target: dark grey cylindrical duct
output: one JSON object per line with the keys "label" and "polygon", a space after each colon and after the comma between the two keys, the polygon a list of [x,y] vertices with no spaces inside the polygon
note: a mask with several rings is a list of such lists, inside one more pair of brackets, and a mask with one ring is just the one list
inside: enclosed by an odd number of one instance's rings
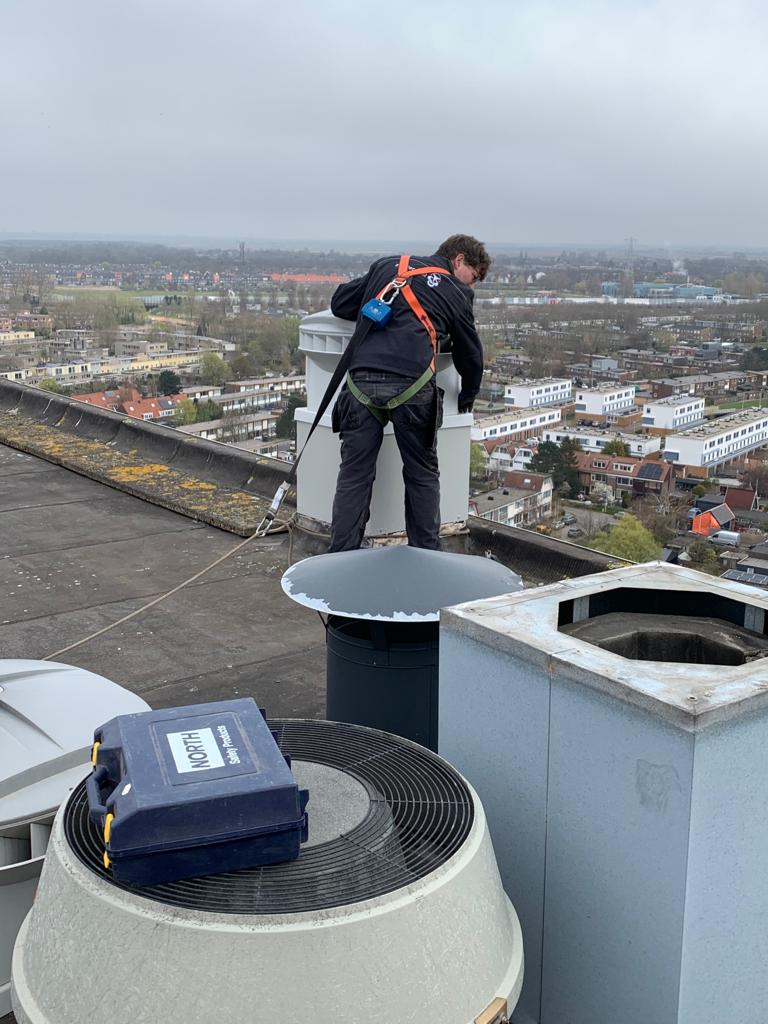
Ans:
{"label": "dark grey cylindrical duct", "polygon": [[505,566],[487,558],[396,545],[315,556],[293,565],[282,577],[283,590],[293,601],[327,615],[327,717],[332,720],[371,727],[403,736],[436,751],[438,747],[438,642],[440,609],[468,601],[522,590],[521,578]]}
{"label": "dark grey cylindrical duct", "polygon": [[327,625],[327,717],[331,720],[373,727],[408,738],[437,751],[439,625],[437,621],[409,623],[344,618],[330,615]]}

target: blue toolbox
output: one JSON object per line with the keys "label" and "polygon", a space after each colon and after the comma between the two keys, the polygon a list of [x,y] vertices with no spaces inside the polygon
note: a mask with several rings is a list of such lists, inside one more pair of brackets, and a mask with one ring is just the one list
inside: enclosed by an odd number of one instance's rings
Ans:
{"label": "blue toolbox", "polygon": [[301,842],[307,841],[307,791],[299,789],[286,758],[281,752],[256,702],[249,698],[125,715],[112,719],[95,732],[92,756],[93,770],[86,783],[90,814],[104,835],[104,864],[118,880],[143,886],[292,860],[299,855]]}

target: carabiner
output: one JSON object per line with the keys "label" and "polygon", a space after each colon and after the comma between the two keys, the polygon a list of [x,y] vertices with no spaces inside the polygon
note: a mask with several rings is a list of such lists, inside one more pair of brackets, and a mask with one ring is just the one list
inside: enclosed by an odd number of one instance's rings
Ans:
{"label": "carabiner", "polygon": [[[396,278],[388,284],[378,297],[380,301],[387,305],[391,305],[394,300],[400,292],[401,288],[408,282],[403,278]],[[385,297],[391,292],[390,298]]]}

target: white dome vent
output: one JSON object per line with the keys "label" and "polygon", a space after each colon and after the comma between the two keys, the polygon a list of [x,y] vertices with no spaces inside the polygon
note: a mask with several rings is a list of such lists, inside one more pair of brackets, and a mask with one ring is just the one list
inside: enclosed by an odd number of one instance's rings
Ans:
{"label": "white dome vent", "polygon": [[36,903],[23,927],[13,958],[14,1007],[19,1024],[76,1024],[107,1009],[111,1024],[175,1024],[222,1019],[265,1020],[382,1024],[400,1021],[441,1024],[469,1024],[497,999],[511,1012],[522,984],[522,942],[516,914],[502,889],[482,807],[466,781],[439,756],[401,737],[357,726],[315,721],[271,722],[300,784],[309,788],[310,838],[297,861],[143,888],[116,883],[102,865],[103,841],[89,818],[84,786],[77,789],[57,819]]}

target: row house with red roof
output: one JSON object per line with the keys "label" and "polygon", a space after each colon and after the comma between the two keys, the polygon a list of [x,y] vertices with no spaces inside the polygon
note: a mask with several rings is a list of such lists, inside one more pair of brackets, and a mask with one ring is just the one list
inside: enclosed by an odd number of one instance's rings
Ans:
{"label": "row house with red roof", "polygon": [[137,389],[123,388],[72,396],[74,400],[97,407],[124,414],[145,421],[160,421],[173,417],[177,402],[187,397],[184,393],[153,398],[144,398]]}

